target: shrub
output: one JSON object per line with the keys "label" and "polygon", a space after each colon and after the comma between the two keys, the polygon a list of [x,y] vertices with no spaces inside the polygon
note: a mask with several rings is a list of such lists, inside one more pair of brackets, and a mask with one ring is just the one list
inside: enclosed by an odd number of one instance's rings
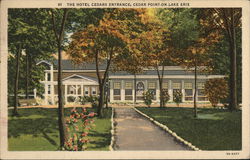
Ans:
{"label": "shrub", "polygon": [[149,108],[152,103],[152,100],[154,96],[153,92],[148,90],[149,91],[144,92],[143,95],[143,99],[145,104],[146,104]]}
{"label": "shrub", "polygon": [[179,105],[182,101],[182,95],[181,90],[175,90],[173,94],[173,100],[177,105],[179,108]]}
{"label": "shrub", "polygon": [[75,102],[76,98],[77,97],[71,96],[68,97],[68,102]]}
{"label": "shrub", "polygon": [[228,88],[227,81],[225,79],[221,78],[216,78],[214,79],[209,79],[205,84],[205,93],[207,96],[209,100],[213,107],[216,107],[219,102],[222,102],[222,100],[227,98],[228,94]]}
{"label": "shrub", "polygon": [[93,108],[97,108],[98,104],[98,97],[94,96],[90,96],[86,99],[89,99],[86,101],[90,102]]}
{"label": "shrub", "polygon": [[168,92],[168,90],[164,89],[163,88],[162,95],[163,99],[163,103],[164,105],[170,100],[170,96]]}
{"label": "shrub", "polygon": [[81,105],[83,105],[87,103],[89,98],[88,96],[84,96],[80,97],[80,101],[79,99]]}
{"label": "shrub", "polygon": [[89,140],[87,137],[89,131],[93,125],[94,122],[93,117],[97,114],[93,112],[89,113],[87,112],[86,108],[82,108],[82,113],[78,112],[75,108],[71,110],[71,114],[70,115],[66,120],[67,139],[64,145],[64,149],[70,151],[81,151],[86,150],[87,147],[86,146],[89,141]]}

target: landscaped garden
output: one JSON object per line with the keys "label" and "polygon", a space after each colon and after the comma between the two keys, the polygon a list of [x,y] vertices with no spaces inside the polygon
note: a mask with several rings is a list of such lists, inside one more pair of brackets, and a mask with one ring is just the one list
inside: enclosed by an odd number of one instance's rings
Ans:
{"label": "landscaped garden", "polygon": [[[9,116],[8,123],[8,150],[13,151],[54,151],[59,150],[59,139],[57,115],[57,109],[51,108],[34,108],[24,109],[18,109],[20,116],[18,117],[13,117]],[[104,109],[104,118],[100,119],[95,117],[94,120],[94,125],[90,131],[87,137],[89,139],[89,143],[87,145],[87,150],[109,150],[109,146],[111,138],[111,132],[110,134],[111,124],[110,120],[111,114],[111,108],[109,109]],[[72,108],[66,108],[65,113],[66,117],[68,117]],[[9,109],[9,114],[10,116],[13,110]],[[93,109],[88,109],[88,111],[93,111]]]}
{"label": "landscaped garden", "polygon": [[159,122],[167,126],[178,135],[184,139],[190,142],[194,145],[202,150],[241,150],[242,146],[242,128],[241,119],[242,115],[241,111],[235,111],[231,112],[227,110],[219,109],[212,109],[198,108],[198,118],[194,118],[192,108],[171,108],[173,107],[165,108],[146,108],[138,107],[138,109]]}

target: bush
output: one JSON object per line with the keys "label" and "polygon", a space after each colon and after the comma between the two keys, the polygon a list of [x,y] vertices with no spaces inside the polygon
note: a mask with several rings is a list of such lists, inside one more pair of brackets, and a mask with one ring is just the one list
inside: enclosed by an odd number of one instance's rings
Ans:
{"label": "bush", "polygon": [[93,125],[94,122],[93,117],[97,114],[93,112],[89,113],[87,111],[85,108],[82,108],[82,113],[78,112],[75,108],[71,110],[70,118],[69,116],[66,120],[66,127],[68,135],[67,133],[67,139],[64,145],[64,149],[70,151],[81,151],[86,150],[87,147],[86,146],[89,141],[89,140],[87,137],[89,131]]}
{"label": "bush", "polygon": [[87,99],[87,101],[91,103],[92,107],[93,108],[97,108],[98,104],[98,97],[94,96],[89,96]]}
{"label": "bush", "polygon": [[168,90],[164,89],[163,88],[162,95],[163,99],[163,103],[164,105],[170,100],[170,96],[168,92]]}
{"label": "bush", "polygon": [[154,96],[153,92],[148,90],[149,91],[144,92],[143,95],[143,99],[145,104],[146,104],[149,108],[152,103],[152,99],[154,98]]}
{"label": "bush", "polygon": [[71,96],[68,97],[68,102],[75,102],[76,98],[77,97]]}
{"label": "bush", "polygon": [[177,105],[179,108],[179,105],[182,101],[182,95],[181,90],[175,90],[173,94],[173,100]]}
{"label": "bush", "polygon": [[213,79],[209,79],[205,84],[205,93],[207,96],[209,100],[213,107],[216,107],[219,102],[226,103],[222,101],[226,99],[227,99],[228,93],[228,88],[227,81],[225,79],[221,78],[217,78]]}
{"label": "bush", "polygon": [[88,96],[84,96],[80,97],[80,101],[79,99],[81,105],[83,105],[87,103],[89,98]]}

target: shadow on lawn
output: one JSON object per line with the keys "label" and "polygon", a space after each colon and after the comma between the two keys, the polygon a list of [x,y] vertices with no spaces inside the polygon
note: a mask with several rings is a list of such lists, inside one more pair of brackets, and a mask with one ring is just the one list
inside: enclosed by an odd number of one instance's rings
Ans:
{"label": "shadow on lawn", "polygon": [[57,126],[56,120],[52,118],[39,118],[35,119],[13,119],[8,121],[8,137],[18,137],[24,134],[29,134],[34,136],[38,136],[38,134],[45,133],[55,133],[58,127]]}
{"label": "shadow on lawn", "polygon": [[104,133],[100,133],[95,131],[91,131],[91,133],[89,133],[89,137],[93,137],[100,138],[100,137],[103,139],[94,140],[96,141],[93,141],[89,142],[95,146],[96,147],[90,147],[94,149],[96,148],[100,149],[98,148],[104,148],[108,146],[106,145],[109,145],[111,138],[111,134]]}

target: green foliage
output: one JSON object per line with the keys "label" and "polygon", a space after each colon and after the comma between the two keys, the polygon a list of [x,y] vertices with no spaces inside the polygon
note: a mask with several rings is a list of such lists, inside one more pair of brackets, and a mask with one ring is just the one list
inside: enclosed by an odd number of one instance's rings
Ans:
{"label": "green foliage", "polygon": [[164,107],[166,103],[170,100],[170,96],[167,89],[163,89],[162,93],[163,101]]}
{"label": "green foliage", "polygon": [[86,101],[91,103],[92,107],[93,108],[97,108],[98,104],[98,97],[96,96],[91,96],[93,95],[89,96],[86,96]]}
{"label": "green foliage", "polygon": [[208,98],[211,103],[213,107],[216,107],[218,103],[222,101],[223,99],[227,98],[229,89],[228,88],[227,81],[225,79],[221,78],[217,78],[213,79],[209,79],[205,84],[205,92],[208,97]]}
{"label": "green foliage", "polygon": [[[20,107],[19,111],[20,117],[11,117],[12,109],[9,109],[8,130],[8,150],[11,151],[57,151],[59,143],[59,137],[57,119],[57,108],[39,108],[21,109]],[[90,151],[96,150],[97,151],[108,151],[111,138],[110,130],[111,128],[110,118],[111,116],[111,109],[105,109],[105,118],[101,119],[94,117],[96,127],[93,127],[89,132],[87,138],[91,141],[87,145],[87,150]],[[68,117],[72,108],[65,108],[65,117]],[[87,108],[87,112],[92,112],[95,110]],[[82,108],[77,108],[78,112],[80,112]],[[81,127],[79,123],[79,128]]]}
{"label": "green foliage", "polygon": [[94,112],[88,113],[86,109],[87,108],[82,108],[82,111],[79,111],[74,108],[71,111],[71,113],[68,119],[66,119],[67,136],[67,140],[64,145],[64,149],[70,151],[82,151],[87,149],[87,143],[89,143],[89,139],[87,137],[91,128],[93,127],[94,123],[93,117],[96,115]]}
{"label": "green foliage", "polygon": [[153,103],[152,102],[154,95],[152,91],[148,90],[144,92],[143,95],[143,99],[145,104],[149,107],[151,107],[149,106]]}
{"label": "green foliage", "polygon": [[182,96],[183,96],[181,92],[181,90],[174,90],[173,95],[173,100],[177,105],[178,107],[179,105],[182,101]]}

